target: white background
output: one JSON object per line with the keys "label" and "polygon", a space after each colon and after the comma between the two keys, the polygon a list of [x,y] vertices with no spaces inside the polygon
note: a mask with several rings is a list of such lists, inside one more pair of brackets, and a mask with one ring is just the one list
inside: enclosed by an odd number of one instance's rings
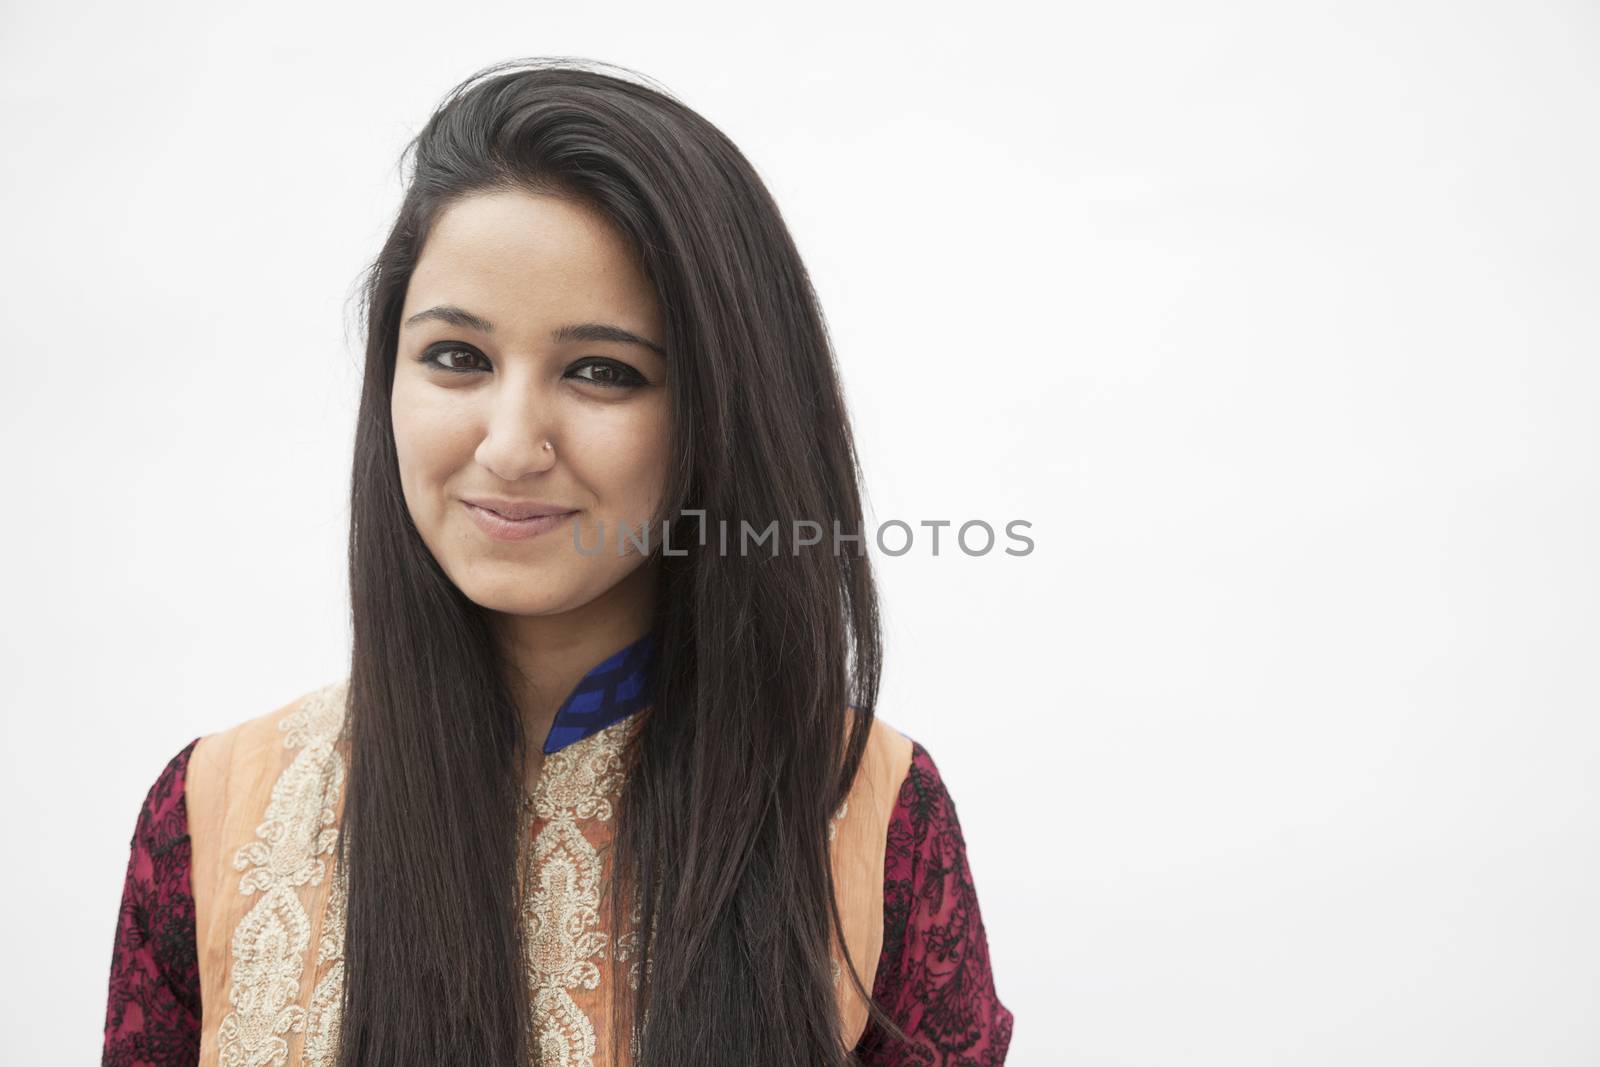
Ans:
{"label": "white background", "polygon": [[268,711],[343,672],[348,644],[343,540],[360,341],[349,299],[398,202],[397,155],[452,83],[496,59],[564,53],[618,62],[655,77],[731,135],[771,186],[813,271],[839,347],[876,519],[1031,520],[1033,555],[879,557],[890,657],[880,714],[931,751],[958,802],[1002,998],[1015,1013],[1014,1065],[1579,1065],[1600,1061],[1600,429],[1600,210],[1600,14],[1588,3],[918,5],[46,4],[35,0],[0,13],[3,107],[4,549],[5,961],[0,987],[8,1063],[89,1063],[98,1055],[114,922],[137,805],[167,760],[192,738]]}

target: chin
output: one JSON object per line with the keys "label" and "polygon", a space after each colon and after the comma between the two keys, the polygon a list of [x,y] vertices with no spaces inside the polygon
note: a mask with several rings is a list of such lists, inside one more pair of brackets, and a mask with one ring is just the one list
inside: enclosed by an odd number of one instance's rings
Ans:
{"label": "chin", "polygon": [[479,589],[463,587],[464,594],[477,605],[489,611],[510,615],[529,616],[559,614],[575,606],[575,598],[570,595],[568,590],[544,590],[496,585]]}
{"label": "chin", "polygon": [[445,568],[451,579],[469,600],[487,610],[515,615],[539,615],[557,613],[568,609],[581,599],[579,585],[569,567],[553,563],[546,565],[500,561],[488,562],[473,560],[464,562],[459,569]]}

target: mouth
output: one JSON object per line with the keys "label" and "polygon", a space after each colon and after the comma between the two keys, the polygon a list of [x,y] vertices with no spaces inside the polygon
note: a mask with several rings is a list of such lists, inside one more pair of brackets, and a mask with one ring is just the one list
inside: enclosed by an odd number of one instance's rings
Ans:
{"label": "mouth", "polygon": [[492,509],[466,501],[462,501],[471,518],[481,531],[493,539],[504,541],[524,540],[555,529],[579,513],[577,510],[533,515],[523,518],[513,518]]}

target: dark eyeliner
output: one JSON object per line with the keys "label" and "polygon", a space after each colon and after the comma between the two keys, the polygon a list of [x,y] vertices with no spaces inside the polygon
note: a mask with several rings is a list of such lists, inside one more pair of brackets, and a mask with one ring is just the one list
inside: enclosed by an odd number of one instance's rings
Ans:
{"label": "dark eyeliner", "polygon": [[446,353],[459,353],[487,360],[482,354],[472,347],[457,343],[446,343],[429,346],[417,358],[418,363],[453,374],[476,373],[481,368],[466,368],[446,366],[439,362],[437,358]]}
{"label": "dark eyeliner", "polygon": [[650,384],[648,380],[637,370],[626,364],[616,360],[599,357],[590,357],[580,361],[568,369],[567,376],[574,376],[575,372],[588,367],[597,367],[601,366],[615,369],[622,376],[622,380],[606,381],[589,378],[578,378],[578,380],[605,388],[618,389],[631,389]]}
{"label": "dark eyeliner", "polygon": [[[564,375],[602,388],[622,390],[638,388],[650,384],[647,378],[634,368],[620,361],[603,357],[587,357],[568,368]],[[416,357],[416,361],[425,366],[458,375],[480,373],[493,367],[454,367],[445,365],[439,360],[445,353],[455,353],[478,358],[488,362],[486,357],[473,347],[457,342],[431,345]],[[591,366],[611,367],[621,376],[621,380],[606,381],[597,379],[578,377],[575,372]]]}

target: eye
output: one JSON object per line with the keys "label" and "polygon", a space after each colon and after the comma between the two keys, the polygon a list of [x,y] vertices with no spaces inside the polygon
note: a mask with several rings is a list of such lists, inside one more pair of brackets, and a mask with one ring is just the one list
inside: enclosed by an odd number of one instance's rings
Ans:
{"label": "eye", "polygon": [[474,349],[458,344],[435,345],[423,352],[418,358],[418,362],[454,373],[467,373],[477,368],[467,367],[441,362],[444,357],[462,356],[486,361],[485,357]]}
{"label": "eye", "polygon": [[630,388],[648,384],[647,380],[637,371],[628,365],[615,360],[593,358],[581,362],[568,371],[568,376],[579,380],[612,388]]}
{"label": "eye", "polygon": [[429,366],[437,366],[438,370],[447,371],[454,374],[466,374],[479,369],[474,366],[462,366],[457,363],[444,361],[463,356],[467,360],[482,360],[486,367],[488,362],[482,353],[461,344],[435,344],[416,358],[416,362]]}

